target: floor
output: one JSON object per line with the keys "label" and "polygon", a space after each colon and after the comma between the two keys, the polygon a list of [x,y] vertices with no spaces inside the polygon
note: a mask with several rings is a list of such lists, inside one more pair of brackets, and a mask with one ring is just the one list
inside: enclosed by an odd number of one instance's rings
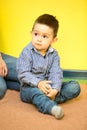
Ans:
{"label": "floor", "polygon": [[0,130],[87,130],[87,84],[81,84],[81,94],[76,98],[61,105],[65,113],[65,115],[63,119],[59,120],[55,119],[56,118],[50,115],[44,114],[43,114],[37,111],[37,110],[33,105],[21,102],[19,94],[19,92],[12,90],[7,90],[7,92],[5,96],[1,101],[0,99]]}

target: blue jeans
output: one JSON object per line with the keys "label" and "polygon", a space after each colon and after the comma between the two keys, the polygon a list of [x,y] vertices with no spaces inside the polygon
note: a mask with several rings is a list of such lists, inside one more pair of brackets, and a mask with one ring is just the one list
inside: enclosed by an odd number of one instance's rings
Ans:
{"label": "blue jeans", "polygon": [[62,103],[69,100],[74,98],[78,96],[80,92],[80,87],[78,83],[79,82],[73,81],[68,81],[70,82],[63,83],[62,88],[60,92],[56,97],[54,101],[49,99],[46,95],[37,88],[32,87],[28,86],[21,87],[20,93],[21,99],[23,102],[30,103],[34,104],[41,113],[50,114],[51,114],[51,110],[54,105],[57,105],[57,103]]}
{"label": "blue jeans", "polygon": [[16,58],[2,53],[2,57],[6,64],[8,69],[8,73],[6,77],[4,78],[0,76],[0,98],[1,98],[5,95],[7,88],[10,89],[16,90],[19,91],[20,89],[20,85],[17,77],[16,66],[16,61],[17,59]]}

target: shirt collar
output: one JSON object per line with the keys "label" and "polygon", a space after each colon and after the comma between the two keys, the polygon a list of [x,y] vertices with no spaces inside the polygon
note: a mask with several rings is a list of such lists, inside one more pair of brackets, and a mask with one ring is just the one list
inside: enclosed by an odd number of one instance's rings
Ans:
{"label": "shirt collar", "polygon": [[[31,49],[37,52],[38,52],[36,48],[32,45],[32,42],[29,44]],[[55,50],[50,46],[47,52],[47,54],[51,53]]]}

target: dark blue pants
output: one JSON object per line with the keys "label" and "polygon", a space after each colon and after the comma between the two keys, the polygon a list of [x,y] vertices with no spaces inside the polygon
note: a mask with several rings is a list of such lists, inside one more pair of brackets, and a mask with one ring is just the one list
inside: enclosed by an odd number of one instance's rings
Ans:
{"label": "dark blue pants", "polygon": [[79,82],[74,81],[71,81],[63,83],[60,93],[57,95],[54,101],[49,99],[46,95],[37,88],[31,87],[29,86],[21,87],[20,96],[21,96],[21,100],[27,103],[31,103],[35,105],[40,112],[50,114],[51,112],[52,107],[55,105],[57,105],[57,103],[62,103],[69,100],[74,98],[78,96],[80,92],[80,87],[78,83]]}

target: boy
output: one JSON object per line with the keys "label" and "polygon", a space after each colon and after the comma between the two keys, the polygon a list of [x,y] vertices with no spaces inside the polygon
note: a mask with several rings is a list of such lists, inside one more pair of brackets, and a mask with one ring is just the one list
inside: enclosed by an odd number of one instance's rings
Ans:
{"label": "boy", "polygon": [[16,67],[16,58],[9,55],[3,54],[5,53],[0,53],[0,98],[1,100],[4,96],[6,92],[7,88],[16,90],[20,90],[19,83],[17,76]]}
{"label": "boy", "polygon": [[38,111],[39,111],[45,114],[50,114],[54,116],[58,119],[61,119],[64,115],[63,111],[61,107],[57,105],[57,103],[61,103],[73,98],[77,96],[80,92],[80,87],[78,83],[74,81],[71,81],[66,83],[62,83],[63,75],[62,71],[60,67],[60,61],[59,56],[56,50],[51,47],[52,44],[57,41],[57,32],[59,27],[59,23],[57,19],[53,16],[49,14],[43,14],[36,19],[31,32],[32,38],[32,39],[31,43],[24,48],[20,56],[17,61],[17,65],[18,77],[20,81],[21,85],[20,96],[21,94],[21,100],[25,102],[34,104],[37,107]]}

